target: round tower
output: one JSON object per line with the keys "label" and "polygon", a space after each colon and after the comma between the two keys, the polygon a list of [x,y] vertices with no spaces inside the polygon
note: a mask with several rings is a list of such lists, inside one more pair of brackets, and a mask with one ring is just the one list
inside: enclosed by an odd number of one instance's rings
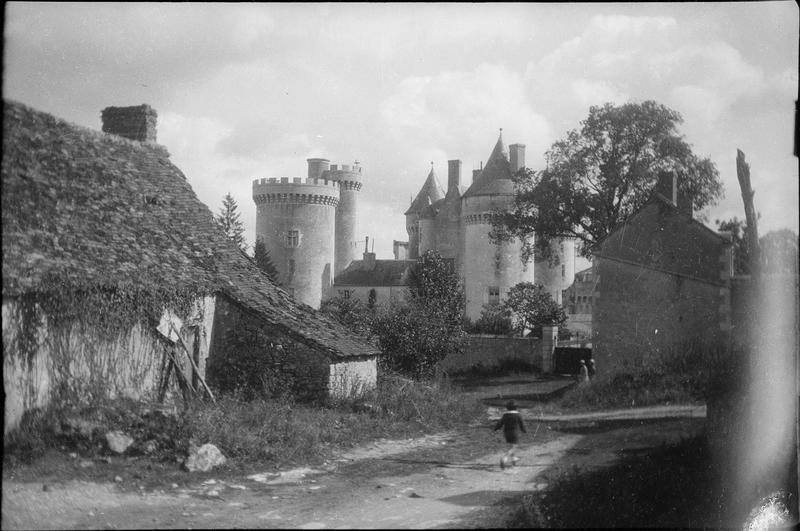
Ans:
{"label": "round tower", "polygon": [[441,202],[441,200],[434,204],[428,205],[419,213],[418,226],[418,253],[421,257],[427,250],[437,250],[436,239],[435,223],[437,212],[437,207]]}
{"label": "round tower", "polygon": [[562,291],[568,288],[574,281],[575,269],[575,243],[573,239],[559,239],[551,242],[554,252],[554,259],[535,259],[535,283],[541,284],[558,304],[562,304]]}
{"label": "round tower", "polygon": [[[325,178],[339,184],[340,199],[335,215],[335,244],[334,275],[345,269],[354,259],[358,258],[358,220],[358,195],[362,185],[362,167],[356,162],[352,165],[333,165],[321,174]],[[312,162],[325,159],[309,159],[309,175],[311,175]]]}
{"label": "round tower", "polygon": [[256,238],[262,238],[272,261],[279,273],[279,283],[293,295],[295,299],[318,309],[323,296],[329,289],[333,279],[334,247],[334,231],[336,208],[340,201],[339,183],[323,179],[306,179],[273,178],[253,180],[253,199],[257,206]]}
{"label": "round tower", "polygon": [[[431,162],[431,169],[422,187],[415,198],[411,202],[409,209],[405,212],[406,222],[406,228],[409,238],[408,259],[418,259],[428,248],[435,248],[434,229],[435,212],[428,211],[423,222],[423,212],[436,203],[443,199],[445,195],[434,171],[433,162]],[[421,232],[424,226],[426,233]]]}
{"label": "round tower", "polygon": [[464,280],[465,302],[465,315],[473,320],[479,318],[484,305],[488,303],[498,303],[505,299],[510,288],[520,282],[534,282],[534,262],[523,263],[521,256],[522,242],[517,239],[502,244],[493,244],[488,237],[492,227],[492,219],[496,211],[513,207],[514,191],[508,154],[503,143],[501,133],[496,145],[486,164],[462,197],[461,215],[464,238],[463,242],[461,271]]}

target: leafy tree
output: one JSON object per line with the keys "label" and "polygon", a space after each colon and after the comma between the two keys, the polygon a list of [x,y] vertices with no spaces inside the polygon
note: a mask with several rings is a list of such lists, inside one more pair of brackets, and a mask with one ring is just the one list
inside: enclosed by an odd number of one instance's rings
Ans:
{"label": "leafy tree", "polygon": [[[546,169],[537,172],[523,167],[515,176],[515,200],[513,208],[497,215],[491,235],[493,241],[507,241],[517,236],[524,240],[524,259],[529,259],[535,253],[543,257],[553,257],[550,241],[563,237],[576,238],[582,256],[591,257],[593,247],[645,203],[649,197],[661,171],[674,171],[681,177],[679,186],[684,194],[692,199],[693,209],[700,210],[715,203],[722,193],[722,187],[716,167],[710,159],[697,157],[676,128],[683,120],[679,113],[653,101],[615,106],[609,103],[601,107],[593,106],[580,128],[567,133],[566,137],[556,142],[545,155]],[[536,244],[529,243],[535,233]]]}
{"label": "leafy tree", "polygon": [[229,193],[224,197],[222,206],[216,220],[222,228],[227,236],[245,253],[247,248],[244,237],[244,227],[240,217],[240,213],[237,212],[238,206],[234,198]]}
{"label": "leafy tree", "polygon": [[547,326],[563,326],[566,321],[566,315],[563,309],[554,300],[542,285],[528,282],[521,282],[511,288],[504,304],[513,314],[517,322],[517,327],[522,334],[526,328],[532,329],[536,327]]}
{"label": "leafy tree", "polygon": [[511,310],[504,304],[489,303],[484,305],[481,313],[479,317],[475,322],[468,325],[468,332],[482,334],[509,335],[514,331],[513,320],[513,316]]}
{"label": "leafy tree", "polygon": [[436,251],[428,251],[421,258],[411,276],[410,300],[404,302],[392,300],[378,307],[371,327],[378,340],[384,356],[383,361],[387,368],[415,378],[423,378],[432,375],[436,364],[448,355],[461,349],[466,335],[462,325],[464,302],[460,281],[451,261],[443,259]]}
{"label": "leafy tree", "polygon": [[279,276],[277,269],[272,261],[263,239],[259,237],[256,241],[254,248],[254,259],[258,267],[266,273],[273,282],[277,283]]}
{"label": "leafy tree", "polygon": [[765,274],[775,274],[798,275],[798,235],[789,229],[781,229],[769,232],[759,239],[761,251],[761,272]]}

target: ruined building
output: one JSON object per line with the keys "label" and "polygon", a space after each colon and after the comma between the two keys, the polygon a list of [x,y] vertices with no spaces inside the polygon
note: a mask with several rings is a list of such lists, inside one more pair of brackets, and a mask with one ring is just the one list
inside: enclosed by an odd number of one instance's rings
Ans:
{"label": "ruined building", "polygon": [[298,300],[318,309],[323,296],[327,295],[334,276],[346,268],[353,259],[357,250],[356,234],[359,192],[362,186],[362,169],[357,162],[352,165],[330,165],[328,159],[312,158],[308,161],[308,175],[305,181],[299,178],[262,179],[253,181],[253,199],[257,206],[256,238],[261,238],[279,274],[279,282]]}
{"label": "ruined building", "polygon": [[408,259],[416,259],[430,249],[438,251],[443,257],[454,260],[463,280],[466,300],[466,316],[474,320],[479,317],[484,305],[501,302],[515,284],[526,281],[542,284],[557,302],[561,303],[562,290],[566,289],[573,281],[575,260],[574,241],[565,239],[556,244],[557,259],[551,263],[546,260],[525,263],[521,257],[522,243],[518,240],[496,245],[489,240],[494,212],[512,207],[514,199],[513,174],[524,166],[525,148],[524,144],[513,144],[507,149],[502,141],[502,129],[498,140],[485,165],[479,170],[473,170],[472,182],[465,191],[461,183],[461,160],[448,160],[447,190],[443,190],[433,168],[405,214],[408,237]]}

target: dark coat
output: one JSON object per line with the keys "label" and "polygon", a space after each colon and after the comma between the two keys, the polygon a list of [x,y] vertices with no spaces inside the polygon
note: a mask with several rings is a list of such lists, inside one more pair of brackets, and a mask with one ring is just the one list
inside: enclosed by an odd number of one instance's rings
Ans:
{"label": "dark coat", "polygon": [[503,427],[504,435],[507,442],[514,444],[518,443],[519,437],[519,432],[526,432],[526,430],[521,416],[517,410],[510,410],[505,413],[497,423],[494,428],[495,431]]}

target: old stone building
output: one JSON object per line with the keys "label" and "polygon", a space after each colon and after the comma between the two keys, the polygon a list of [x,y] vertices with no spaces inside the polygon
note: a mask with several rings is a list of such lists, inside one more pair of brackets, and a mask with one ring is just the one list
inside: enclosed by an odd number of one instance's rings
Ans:
{"label": "old stone building", "polygon": [[563,293],[562,299],[567,319],[566,326],[577,338],[591,340],[592,330],[592,311],[593,297],[596,286],[596,280],[593,273],[593,268],[589,267],[576,273],[574,281]]}
{"label": "old stone building", "polygon": [[262,239],[279,274],[279,282],[298,300],[315,308],[319,308],[321,301],[329,292],[334,276],[345,269],[357,255],[358,194],[362,186],[362,168],[357,162],[352,165],[331,165],[327,159],[307,158],[308,174],[305,180],[299,178],[261,179],[253,181],[253,199],[257,206],[256,237]]}
{"label": "old stone building", "polygon": [[593,354],[599,365],[609,372],[646,364],[690,343],[706,345],[726,344],[731,325],[732,244],[729,234],[715,232],[693,218],[691,200],[678,193],[676,175],[662,174],[658,185],[649,201],[637,212],[602,241],[596,254],[594,271],[596,287],[593,297]]}
{"label": "old stone building", "polygon": [[557,259],[551,263],[545,260],[526,263],[522,260],[522,242],[516,240],[499,245],[488,240],[495,211],[513,207],[514,193],[512,174],[524,166],[525,145],[513,144],[507,149],[503,144],[502,131],[484,167],[473,171],[471,184],[464,189],[461,182],[461,160],[448,160],[447,191],[443,190],[432,168],[420,190],[405,213],[408,237],[408,258],[415,259],[431,248],[438,251],[443,257],[453,259],[464,282],[466,316],[473,320],[478,318],[485,304],[498,303],[505,299],[509,289],[518,283],[526,281],[542,284],[557,302],[561,303],[562,291],[571,284],[574,274],[574,241],[567,239],[556,242]]}
{"label": "old stone building", "polygon": [[[200,377],[213,381],[216,368],[242,356],[242,344],[274,369],[274,374],[299,396],[312,398],[375,385],[377,348],[349,334],[307,305],[300,304],[273,283],[221,230],[207,206],[200,202],[181,171],[170,162],[167,149],[155,143],[155,111],[147,106],[105,109],[103,133],[80,127],[14,102],[5,102],[3,122],[2,196],[3,273],[2,302],[5,432],[16,426],[25,411],[47,405],[67,392],[77,397],[108,396],[153,397],[164,376],[163,367],[168,351],[179,357],[179,369],[193,385]],[[165,320],[174,323],[178,334],[162,333]]]}

